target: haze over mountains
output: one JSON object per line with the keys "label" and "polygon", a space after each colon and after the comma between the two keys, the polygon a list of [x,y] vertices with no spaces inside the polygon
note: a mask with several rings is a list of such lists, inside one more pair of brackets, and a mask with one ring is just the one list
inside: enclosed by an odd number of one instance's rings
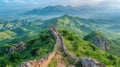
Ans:
{"label": "haze over mountains", "polygon": [[[108,8],[110,7],[106,8],[98,6],[96,7],[87,6],[89,5],[75,7],[69,6],[65,6],[67,7],[62,6],[58,5],[60,6],[48,6],[44,8],[39,9],[41,8],[36,9],[38,8],[32,10],[25,13],[25,14],[29,15],[27,14],[32,15],[41,15],[39,16],[46,15],[60,15],[67,14],[79,16],[83,17],[92,18],[109,18],[107,17],[111,18],[115,18],[118,17],[114,14],[117,14],[115,12],[117,11],[111,11],[113,10]],[[118,14],[120,14],[119,11]]]}
{"label": "haze over mountains", "polygon": [[[54,0],[54,2],[51,0],[0,0],[0,67],[23,67],[27,65],[29,66],[27,67],[37,67],[36,65],[40,66],[41,67],[41,63],[48,66],[49,67],[66,67],[70,66],[79,67],[83,67],[87,65],[97,65],[95,61],[96,61],[106,67],[119,67],[120,65],[120,18],[119,20],[120,14],[120,1],[118,0],[117,1],[111,0],[72,0],[69,1],[65,0]],[[51,62],[49,58],[53,60]]]}
{"label": "haze over mountains", "polygon": [[58,5],[56,6],[47,6],[43,8],[37,8],[33,9],[35,8],[31,9],[33,8],[25,9],[15,9],[2,11],[1,10],[0,15],[5,17],[6,15],[6,17],[9,16],[9,17],[12,16],[21,16],[28,15],[32,15],[36,16],[34,15],[39,16],[60,16],[66,14],[68,14],[76,16],[90,18],[95,18],[93,19],[98,18],[96,19],[100,18],[98,19],[102,18],[106,19],[105,18],[109,19],[113,18],[111,19],[118,19],[118,18],[120,14],[120,12],[116,11],[119,9],[115,8],[117,9],[113,8],[115,9],[109,7],[99,6],[94,6],[94,7],[87,5],[73,7],[71,6],[66,6]]}

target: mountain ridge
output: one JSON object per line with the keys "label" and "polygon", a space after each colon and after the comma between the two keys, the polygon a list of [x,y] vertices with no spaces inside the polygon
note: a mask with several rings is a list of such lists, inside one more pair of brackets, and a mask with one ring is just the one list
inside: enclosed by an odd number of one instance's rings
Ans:
{"label": "mountain ridge", "polygon": [[[49,16],[49,15],[54,16],[60,16],[66,13],[69,13],[67,14],[78,16],[92,18],[114,18],[114,19],[119,16],[114,16],[116,15],[115,12],[115,10],[112,14],[111,9],[104,9],[103,5],[102,7],[97,6],[95,7],[94,7],[86,5],[73,7],[68,5],[69,6],[54,5],[56,6],[47,6],[43,8],[39,8],[33,9],[29,11],[27,11],[24,13],[22,14],[25,15],[33,15],[46,16],[44,15]],[[120,14],[119,12],[116,13]]]}

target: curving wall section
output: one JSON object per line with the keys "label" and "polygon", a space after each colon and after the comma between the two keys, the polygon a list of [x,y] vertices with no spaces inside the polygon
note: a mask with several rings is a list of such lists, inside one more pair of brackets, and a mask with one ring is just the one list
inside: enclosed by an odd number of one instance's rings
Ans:
{"label": "curving wall section", "polygon": [[[58,33],[55,27],[50,27],[49,29],[51,32],[54,38],[56,43],[52,52],[51,52],[44,57],[39,60],[35,60],[27,62],[23,62],[20,66],[21,67],[47,67],[49,63],[55,55],[57,51],[57,48],[58,44],[62,46],[62,48],[60,48],[62,51],[63,49],[63,51],[68,57],[74,61],[80,61],[81,62],[80,65],[82,65],[78,67],[105,67],[105,65],[99,62],[94,59],[88,58],[80,58],[76,57],[71,53],[67,50],[64,44],[64,40],[60,34],[59,31]],[[57,42],[60,41],[61,43],[61,44]]]}
{"label": "curving wall section", "polygon": [[55,29],[55,28],[52,27],[48,29],[51,31],[51,32],[54,38],[56,43],[52,52],[51,52],[44,57],[39,60],[35,60],[27,62],[23,62],[20,66],[21,67],[47,67],[49,63],[55,55],[57,50],[57,47],[56,49],[58,42],[57,44],[58,39],[57,41],[58,38],[57,33]]}
{"label": "curving wall section", "polygon": [[67,56],[75,62],[76,61],[81,62],[79,64],[80,66],[78,67],[105,67],[105,65],[94,59],[88,58],[87,57],[83,58],[76,57],[66,49],[65,45],[64,40],[60,34],[58,34],[59,37],[62,43],[63,50]]}

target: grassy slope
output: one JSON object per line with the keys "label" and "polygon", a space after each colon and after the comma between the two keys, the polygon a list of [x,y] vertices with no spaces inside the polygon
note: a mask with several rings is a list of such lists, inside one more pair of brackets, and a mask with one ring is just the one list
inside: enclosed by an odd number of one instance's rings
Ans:
{"label": "grassy slope", "polygon": [[3,32],[0,32],[0,41],[6,39],[8,39],[17,34],[15,34],[15,33],[9,30],[7,30]]}
{"label": "grassy slope", "polygon": [[63,37],[64,37],[65,43],[66,46],[69,51],[73,53],[73,55],[77,56],[78,57],[88,57],[93,58],[105,64],[109,67],[110,66],[120,66],[120,58],[117,57],[109,54],[103,51],[96,47],[92,44],[89,42],[85,41],[74,34],[69,32],[65,30],[61,30],[63,31],[60,31]]}

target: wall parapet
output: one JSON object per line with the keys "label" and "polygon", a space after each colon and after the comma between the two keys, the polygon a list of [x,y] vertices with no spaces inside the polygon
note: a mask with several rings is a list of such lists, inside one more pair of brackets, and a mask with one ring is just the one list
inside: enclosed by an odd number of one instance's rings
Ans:
{"label": "wall parapet", "polygon": [[94,66],[99,67],[105,67],[105,65],[99,62],[94,59],[88,58],[82,58],[76,57],[71,53],[69,52],[65,46],[64,40],[60,33],[58,32],[57,31],[55,27],[50,27],[49,29],[51,32],[55,40],[55,45],[52,52],[49,53],[44,57],[39,60],[35,60],[27,62],[23,62],[20,66],[21,67],[47,67],[49,63],[55,55],[57,51],[58,39],[62,42],[61,43],[62,48],[61,48],[66,55],[71,59],[74,61],[80,61],[81,63],[79,64],[83,65],[79,67],[96,67]]}
{"label": "wall parapet", "polygon": [[58,33],[54,32],[54,28],[49,28],[49,29],[51,32],[55,40],[55,45],[53,49],[54,50],[49,53],[44,57],[38,60],[36,60],[20,63],[22,64],[18,67],[47,67],[49,63],[55,55],[57,50],[57,44],[58,40],[56,39],[58,39],[57,34]]}
{"label": "wall parapet", "polygon": [[61,40],[62,44],[63,50],[68,57],[74,61],[78,61],[79,62],[80,60],[81,64],[80,62],[81,67],[105,67],[105,65],[98,61],[94,59],[88,58],[87,57],[83,58],[76,57],[71,53],[69,52],[65,46],[64,40],[60,33],[58,35]]}

